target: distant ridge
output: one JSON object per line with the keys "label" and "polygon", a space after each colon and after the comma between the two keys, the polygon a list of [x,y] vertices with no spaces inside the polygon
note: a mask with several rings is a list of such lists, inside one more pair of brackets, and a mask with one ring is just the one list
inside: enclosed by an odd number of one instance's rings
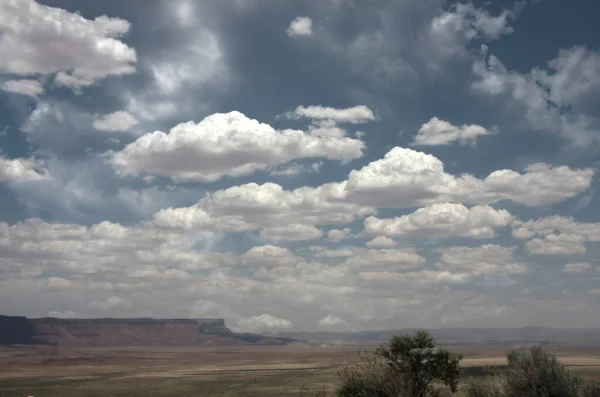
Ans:
{"label": "distant ridge", "polygon": [[[496,345],[500,346],[523,345],[532,345],[530,344],[572,347],[591,347],[600,346],[600,329],[566,329],[532,326],[517,328],[461,328],[427,329],[441,344],[450,345]],[[388,342],[393,335],[411,333],[417,330],[413,328],[408,329],[381,330],[353,332],[320,332],[270,333],[265,335],[298,339],[324,343],[340,342],[361,344],[366,343],[377,343]]]}
{"label": "distant ridge", "polygon": [[141,318],[104,318],[82,319],[44,317],[40,318],[30,318],[15,316],[0,316],[0,345],[35,345],[39,344],[73,346],[156,346],[217,345],[245,345],[250,344],[273,345],[284,345],[295,341],[291,338],[267,336],[247,333],[236,333],[227,328],[223,319],[163,319]]}

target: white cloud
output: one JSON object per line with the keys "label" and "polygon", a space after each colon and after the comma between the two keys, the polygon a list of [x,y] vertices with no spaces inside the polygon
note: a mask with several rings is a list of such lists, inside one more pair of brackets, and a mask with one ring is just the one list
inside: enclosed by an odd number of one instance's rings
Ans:
{"label": "white cloud", "polygon": [[295,241],[302,241],[316,239],[323,236],[323,232],[313,225],[301,224],[288,224],[290,225],[262,229],[260,233],[261,238],[268,239],[276,241],[280,240]]}
{"label": "white cloud", "polygon": [[526,242],[526,247],[529,252],[535,254],[563,255],[570,254],[578,254],[585,253],[586,249],[584,243],[586,239],[583,236],[574,234],[560,233],[562,234],[550,234],[546,235],[542,238],[535,238]]}
{"label": "white cloud", "polygon": [[339,242],[343,240],[350,234],[351,230],[350,228],[345,228],[343,229],[333,229],[328,231],[327,236],[328,240],[335,243]]}
{"label": "white cloud", "polygon": [[[497,57],[488,54],[487,47],[483,47],[482,58],[473,64],[473,71],[477,79],[472,85],[473,89],[492,97],[505,96],[511,99],[507,103],[521,111],[528,125],[534,130],[558,134],[575,147],[587,148],[598,143],[598,131],[592,127],[595,120],[581,113],[562,112],[566,106],[580,104],[583,98],[598,87],[590,73],[597,67],[598,54],[582,55],[584,51],[577,47],[569,52],[561,52],[558,58],[549,62],[550,68],[559,68],[550,74],[541,68],[535,68],[525,74],[514,71],[509,71]],[[572,89],[576,86],[582,91],[579,97]],[[565,83],[565,78],[569,78],[569,83]],[[571,86],[570,81],[577,82]]]}
{"label": "white cloud", "polygon": [[308,36],[312,35],[312,22],[311,18],[299,16],[294,19],[290,24],[286,32],[290,37],[304,36]]}
{"label": "white cloud", "polygon": [[476,238],[491,238],[496,236],[493,229],[508,226],[514,218],[507,210],[497,210],[489,206],[476,206],[468,208],[461,204],[449,203],[438,203],[421,208],[410,214],[390,219],[379,219],[372,216],[365,219],[364,224],[365,228],[364,232],[368,235],[376,235],[392,237],[399,236],[440,237],[458,236]]}
{"label": "white cloud", "polygon": [[160,227],[185,229],[237,231],[250,230],[294,224],[322,225],[335,224],[347,224],[358,218],[375,212],[375,208],[326,199],[332,195],[327,185],[316,188],[304,187],[293,190],[285,190],[279,185],[270,182],[262,185],[251,183],[214,192],[201,199],[196,205],[190,207],[162,209],[154,215],[154,223]]}
{"label": "white cloud", "polygon": [[261,246],[255,246],[242,255],[245,263],[256,266],[291,266],[299,262],[301,259],[288,250],[288,249],[271,245],[265,245]]}
{"label": "white cloud", "polygon": [[319,106],[306,106],[300,105],[292,112],[288,112],[283,115],[289,118],[296,118],[322,119],[340,123],[344,123],[359,124],[375,120],[375,117],[371,109],[364,105],[360,105],[348,108],[338,109],[338,108]]}
{"label": "white cloud", "polygon": [[371,240],[366,243],[367,248],[368,247],[393,247],[397,245],[397,242],[388,237],[382,236],[378,236]]}
{"label": "white cloud", "polygon": [[[311,123],[308,128],[309,134],[313,136],[322,137],[342,137],[346,135],[347,131],[337,125],[335,120],[323,119],[313,119]],[[361,134],[358,131],[355,135],[358,140],[362,138]]]}
{"label": "white cloud", "polygon": [[470,276],[476,276],[495,273],[515,274],[519,274],[526,271],[526,266],[518,262],[514,257],[515,247],[509,247],[497,245],[488,244],[478,247],[472,247],[456,246],[440,248],[439,250],[442,254],[440,261],[435,267],[443,271],[449,271],[458,274],[463,274]]}
{"label": "white cloud", "polygon": [[446,173],[442,162],[432,155],[400,147],[394,147],[382,159],[374,161],[360,169],[351,171],[348,180],[329,188],[336,194],[336,198],[343,198],[348,201],[383,207],[407,208],[443,202],[459,202],[471,204],[489,204],[507,199],[529,206],[550,204],[563,201],[584,191],[590,187],[594,173],[593,169],[572,169],[566,166],[553,166],[543,163],[530,164],[523,174],[507,169],[495,171],[482,180],[468,174],[457,176]]}
{"label": "white cloud", "polygon": [[563,233],[582,236],[589,241],[600,241],[600,223],[588,222],[576,222],[572,216],[561,216],[555,215],[525,222],[519,221],[515,221],[513,225],[513,237],[520,239],[525,239],[537,236],[545,236],[554,233]]}
{"label": "white cloud", "polygon": [[488,11],[481,8],[477,9],[473,4],[469,3],[457,3],[449,11],[443,11],[432,20],[425,35],[421,38],[422,42],[420,48],[430,67],[435,70],[439,69],[444,62],[451,59],[464,57],[467,53],[467,46],[471,41],[481,38],[488,40],[494,40],[513,32],[513,28],[508,26],[509,20],[514,16],[512,11],[504,10],[497,16],[490,15]]}
{"label": "white cloud", "polygon": [[563,269],[565,273],[575,274],[586,273],[592,270],[592,268],[591,264],[583,262],[573,262],[575,263],[571,263],[565,264],[565,265]]}
{"label": "white cloud", "polygon": [[600,54],[598,51],[590,50],[582,46],[576,46],[569,49],[559,50],[558,57],[548,62],[548,70],[540,69],[535,69],[532,73],[536,75],[537,80],[544,84],[545,87],[549,89],[549,96],[550,100],[562,106],[567,106],[571,105],[580,110],[581,106],[590,95],[600,93],[600,79],[597,78],[600,74]]}
{"label": "white cloud", "polygon": [[11,80],[4,82],[0,88],[5,91],[19,94],[36,98],[40,95],[44,93],[44,89],[43,84],[36,80],[23,79],[19,80]]}
{"label": "white cloud", "polygon": [[12,159],[8,159],[0,155],[0,181],[40,180],[47,179],[50,177],[48,172],[40,163],[40,162],[34,159],[18,158]]}
{"label": "white cloud", "polygon": [[71,286],[72,284],[70,280],[64,278],[58,277],[49,277],[49,278],[45,280],[45,284],[49,289],[58,290],[68,290]]}
{"label": "white cloud", "polygon": [[234,315],[228,309],[224,307],[219,303],[212,300],[202,299],[194,302],[190,310],[190,315],[195,318],[230,318]]}
{"label": "white cloud", "polygon": [[420,146],[430,146],[447,145],[456,142],[464,145],[466,144],[475,145],[476,140],[481,136],[489,135],[493,133],[481,126],[472,124],[468,125],[455,126],[446,121],[441,120],[434,116],[430,121],[422,125],[414,139],[413,145]]}
{"label": "white cloud", "polygon": [[117,296],[112,296],[104,300],[91,302],[89,306],[95,309],[100,309],[104,310],[113,308],[117,306],[129,305],[129,302]]}
{"label": "white cloud", "polygon": [[137,119],[126,111],[118,111],[105,115],[97,119],[93,123],[93,127],[98,130],[110,132],[118,132],[127,131],[139,123]]}
{"label": "white cloud", "polygon": [[[58,73],[55,83],[76,88],[89,85],[110,75],[121,75],[135,72],[136,52],[118,39],[129,32],[130,23],[122,19],[101,16],[89,21],[79,14],[70,13],[62,9],[42,5],[32,0],[8,0],[0,2],[0,70],[9,73],[19,75],[51,74]],[[52,46],[46,45],[50,41]]]}
{"label": "white cloud", "polygon": [[355,269],[375,271],[388,271],[403,270],[422,266],[425,262],[425,258],[419,254],[415,248],[393,248],[389,249],[378,249],[356,250],[353,255],[344,262],[344,266],[348,266]]}
{"label": "white cloud", "polygon": [[236,325],[238,329],[248,332],[256,332],[277,331],[290,330],[294,325],[288,320],[272,316],[268,314],[262,314],[262,315],[239,319]]}
{"label": "white cloud", "polygon": [[531,253],[542,254],[570,254],[585,253],[586,249],[584,243],[587,241],[595,242],[600,241],[600,223],[588,223],[575,221],[573,217],[555,216],[551,216],[535,220],[531,220],[526,222],[516,221],[513,224],[513,230],[512,234],[514,238],[523,240],[532,239],[526,242],[526,247]]}
{"label": "white cloud", "polygon": [[234,111],[229,113],[218,113],[207,117],[197,124],[193,122],[182,123],[172,128],[168,134],[160,131],[145,134],[119,152],[111,154],[109,162],[123,175],[136,175],[143,173],[167,176],[179,181],[188,180],[206,182],[216,181],[224,176],[243,176],[300,158],[320,157],[347,162],[361,157],[365,145],[362,141],[350,138],[314,137],[297,130],[289,130],[277,131],[268,125],[246,117],[242,113]]}
{"label": "white cloud", "polygon": [[318,327],[326,330],[337,329],[343,329],[349,327],[349,323],[341,318],[331,315],[327,315],[327,316],[318,321]]}
{"label": "white cloud", "polygon": [[324,162],[320,161],[319,162],[315,162],[307,166],[296,163],[295,162],[274,168],[271,172],[272,175],[282,176],[287,176],[298,175],[302,173],[319,173]]}
{"label": "white cloud", "polygon": [[[41,272],[57,272],[70,274],[79,277],[83,275],[101,275],[120,274],[119,280],[124,281],[130,278],[147,277],[171,278],[174,274],[169,272],[172,266],[192,269],[212,267],[213,257],[190,251],[190,247],[202,238],[203,234],[199,234],[187,236],[155,230],[147,225],[139,228],[130,228],[108,222],[102,222],[88,227],[73,224],[47,223],[35,218],[12,225],[0,222],[0,260],[9,260],[4,271],[20,273],[22,269],[39,267]],[[129,263],[123,268],[122,263]]]}
{"label": "white cloud", "polygon": [[69,310],[68,311],[50,310],[52,311],[48,311],[48,316],[52,317],[61,318],[81,318],[78,314],[73,311]]}

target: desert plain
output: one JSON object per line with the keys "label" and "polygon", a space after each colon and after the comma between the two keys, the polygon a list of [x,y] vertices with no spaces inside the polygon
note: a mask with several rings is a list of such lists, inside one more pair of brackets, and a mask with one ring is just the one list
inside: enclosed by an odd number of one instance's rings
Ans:
{"label": "desert plain", "polygon": [[[234,397],[302,396],[311,390],[327,387],[336,381],[336,375],[341,366],[356,359],[358,351],[374,350],[375,345],[287,346],[245,346],[227,347],[221,346],[167,347],[93,347],[27,346],[0,347],[0,397],[7,397],[110,397],[160,396],[165,397],[225,396]],[[464,353],[462,380],[485,375],[487,366],[502,366],[505,362],[505,353],[508,348],[503,346],[451,346],[456,350]],[[573,348],[547,349],[555,354],[576,373],[592,378],[600,378],[600,348]]]}

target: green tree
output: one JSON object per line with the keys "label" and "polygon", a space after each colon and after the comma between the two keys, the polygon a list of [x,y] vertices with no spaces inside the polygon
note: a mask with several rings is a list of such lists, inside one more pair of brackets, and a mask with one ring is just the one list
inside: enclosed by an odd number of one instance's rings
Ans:
{"label": "green tree", "polygon": [[412,335],[399,335],[392,338],[389,348],[383,347],[378,348],[376,353],[385,358],[391,371],[404,377],[408,388],[407,395],[414,397],[424,397],[431,394],[431,382],[437,379],[441,381],[450,388],[453,393],[457,391],[460,372],[460,365],[463,355],[438,346],[436,341],[427,331],[421,330]]}

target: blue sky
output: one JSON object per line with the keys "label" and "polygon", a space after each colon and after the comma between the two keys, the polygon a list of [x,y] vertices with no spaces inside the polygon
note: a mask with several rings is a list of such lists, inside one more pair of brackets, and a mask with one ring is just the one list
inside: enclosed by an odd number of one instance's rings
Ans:
{"label": "blue sky", "polygon": [[481,2],[312,0],[283,2],[258,0],[131,2],[0,0],[0,313],[73,317],[223,317],[235,329],[251,331],[294,330],[355,330],[406,327],[509,326],[600,327],[600,203],[597,172],[600,161],[600,41],[594,16],[600,12],[598,2],[545,0]]}

